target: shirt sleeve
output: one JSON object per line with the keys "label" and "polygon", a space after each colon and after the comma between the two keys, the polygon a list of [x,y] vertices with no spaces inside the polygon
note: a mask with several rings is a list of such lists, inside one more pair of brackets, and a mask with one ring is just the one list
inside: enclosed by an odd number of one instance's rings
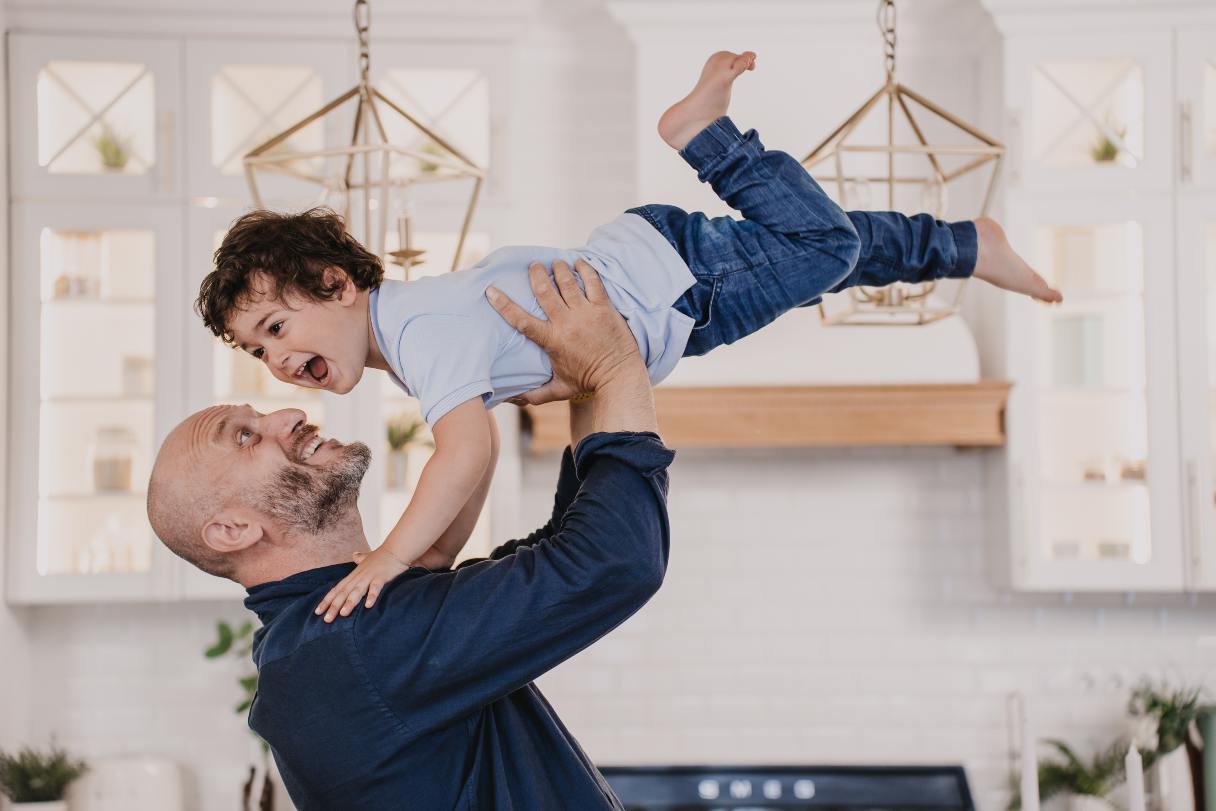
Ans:
{"label": "shirt sleeve", "polygon": [[492,368],[496,353],[498,338],[493,325],[484,320],[464,315],[434,314],[415,318],[402,331],[398,349],[401,371],[407,384],[420,400],[423,419],[431,426],[458,405],[479,396],[483,397],[493,392]]}
{"label": "shirt sleeve", "polygon": [[510,554],[443,572],[392,581],[373,608],[355,615],[356,646],[370,677],[388,705],[414,734],[422,734],[452,723],[522,687],[602,637],[639,609],[658,589],[666,569],[670,536],[666,504],[667,468],[674,456],[654,434],[594,434],[580,443],[573,464],[580,483],[555,532],[529,545],[518,544]]}
{"label": "shirt sleeve", "polygon": [[[579,483],[571,450],[568,446],[563,453],[555,496],[553,510],[548,522],[524,538],[506,542],[492,551],[489,556],[488,560],[497,560],[505,557],[522,547],[531,546],[540,541],[550,538],[560,527],[565,513],[577,494]],[[488,558],[474,558],[462,562],[457,568],[477,563]]]}

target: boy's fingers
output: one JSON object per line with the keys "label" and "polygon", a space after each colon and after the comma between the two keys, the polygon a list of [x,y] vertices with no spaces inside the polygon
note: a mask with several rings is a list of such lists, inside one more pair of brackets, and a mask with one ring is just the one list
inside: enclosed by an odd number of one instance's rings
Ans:
{"label": "boy's fingers", "polygon": [[591,264],[580,258],[574,265],[579,278],[582,282],[587,300],[593,303],[599,303],[608,299],[607,294],[599,275]]}
{"label": "boy's fingers", "polygon": [[578,306],[585,297],[575,277],[568,264],[560,260],[553,263],[553,276],[559,291],[566,305],[572,307]]}
{"label": "boy's fingers", "polygon": [[541,263],[533,263],[529,268],[529,279],[532,290],[546,315],[552,318],[555,313],[566,308],[566,304],[555,288],[550,282],[547,269]]}
{"label": "boy's fingers", "polygon": [[381,588],[380,584],[374,584],[369,588],[365,603],[365,608],[371,608],[375,603],[379,595]]}
{"label": "boy's fingers", "polygon": [[493,287],[489,287],[486,292],[487,297],[491,304],[505,321],[522,334],[535,342],[540,343],[547,326],[545,322],[529,314],[505,294]]}

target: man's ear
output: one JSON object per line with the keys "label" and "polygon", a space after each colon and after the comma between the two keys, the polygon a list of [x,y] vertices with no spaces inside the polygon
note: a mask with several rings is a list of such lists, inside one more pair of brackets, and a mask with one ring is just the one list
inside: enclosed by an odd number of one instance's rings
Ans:
{"label": "man's ear", "polygon": [[349,306],[357,300],[358,289],[347,273],[340,268],[332,266],[323,271],[326,285],[340,281],[342,285],[333,299],[344,306]]}
{"label": "man's ear", "polygon": [[230,553],[245,549],[255,544],[263,538],[264,531],[258,516],[250,511],[226,509],[216,514],[205,524],[202,533],[204,543],[215,552]]}

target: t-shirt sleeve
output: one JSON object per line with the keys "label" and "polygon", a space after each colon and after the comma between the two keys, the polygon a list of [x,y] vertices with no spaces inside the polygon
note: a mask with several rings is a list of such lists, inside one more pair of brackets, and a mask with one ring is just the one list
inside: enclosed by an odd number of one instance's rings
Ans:
{"label": "t-shirt sleeve", "polygon": [[434,314],[422,316],[411,321],[402,332],[399,345],[400,367],[406,383],[420,400],[423,419],[432,426],[452,409],[469,399],[494,393],[491,372],[497,349],[498,338],[492,325],[483,320],[463,315]]}

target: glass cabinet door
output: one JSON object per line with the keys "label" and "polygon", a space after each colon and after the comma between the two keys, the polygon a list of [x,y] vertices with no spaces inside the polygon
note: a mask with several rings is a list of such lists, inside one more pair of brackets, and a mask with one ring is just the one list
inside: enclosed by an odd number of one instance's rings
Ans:
{"label": "glass cabinet door", "polygon": [[[199,123],[191,133],[196,136],[188,158],[188,189],[192,198],[218,198],[218,203],[230,205],[248,204],[250,197],[242,159],[247,152],[300,121],[355,85],[355,62],[349,46],[323,42],[299,43],[202,39],[186,43],[186,87],[192,115]],[[318,150],[350,138],[350,132],[338,117],[330,116],[315,125],[305,127],[285,141],[281,148],[291,150]],[[316,202],[316,190],[291,178],[275,176],[262,181],[268,207],[307,207]]]}
{"label": "glass cabinet door", "polygon": [[1040,272],[1065,295],[1063,305],[1047,307],[1020,300],[1011,302],[1026,326],[1021,343],[1011,351],[1015,358],[1015,388],[1021,389],[1011,410],[1011,436],[1028,438],[1012,445],[1020,539],[1024,560],[1022,579],[1027,588],[1086,590],[1176,589],[1181,586],[1182,560],[1175,495],[1178,491],[1175,373],[1172,361],[1173,265],[1168,208],[1164,201],[1086,207],[1054,201],[1035,205],[1035,217],[1017,227]]}
{"label": "glass cabinet door", "polygon": [[67,206],[21,205],[13,207],[15,251],[13,273],[15,371],[14,424],[24,427],[13,435],[12,482],[13,596],[18,601],[88,600],[103,597],[134,600],[163,596],[168,586],[165,575],[168,556],[152,534],[145,512],[146,484],[156,449],[180,406],[179,321],[162,317],[164,304],[177,300],[181,290],[173,272],[181,241],[177,218],[161,209],[116,206],[104,212]]}
{"label": "glass cabinet door", "polygon": [[1041,190],[1168,189],[1171,182],[1173,143],[1170,111],[1172,50],[1169,33],[1130,36],[1112,35],[1090,38],[1075,35],[1010,39],[1007,45],[1006,96],[1008,105],[1007,136],[1010,153],[1009,184]]}
{"label": "glass cabinet door", "polygon": [[1193,577],[1189,587],[1204,590],[1216,589],[1216,194],[1184,194],[1179,204],[1179,335],[1182,399],[1184,511],[1184,531]]}
{"label": "glass cabinet door", "polygon": [[1182,189],[1193,188],[1216,190],[1216,28],[1179,31],[1177,52],[1179,152],[1178,167]]}
{"label": "glass cabinet door", "polygon": [[162,40],[13,34],[10,39],[10,113],[12,188],[15,199],[61,195],[77,201],[84,199],[104,201],[120,197],[149,200],[173,197],[180,194],[182,126],[178,43]]}

